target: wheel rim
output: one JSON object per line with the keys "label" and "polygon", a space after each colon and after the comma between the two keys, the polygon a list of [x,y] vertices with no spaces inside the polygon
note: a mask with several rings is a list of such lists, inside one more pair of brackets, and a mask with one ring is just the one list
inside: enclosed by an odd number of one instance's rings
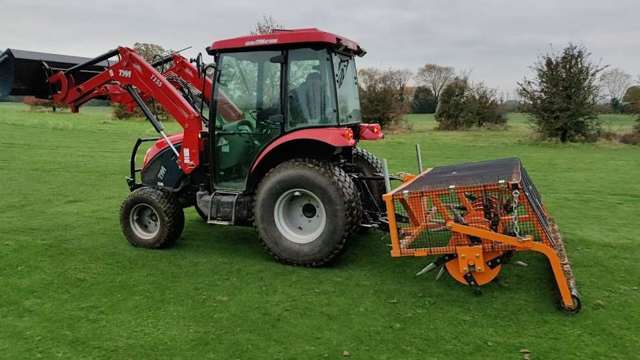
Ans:
{"label": "wheel rim", "polygon": [[143,239],[150,239],[156,236],[160,229],[160,220],[157,212],[154,208],[147,204],[142,203],[134,206],[130,213],[130,217],[129,218],[131,227],[136,236]]}
{"label": "wheel rim", "polygon": [[292,189],[282,194],[276,202],[274,213],[275,223],[278,230],[282,234],[289,240],[295,243],[302,244],[307,244],[317,239],[324,230],[326,225],[326,214],[324,206],[318,197],[310,191],[303,189]]}

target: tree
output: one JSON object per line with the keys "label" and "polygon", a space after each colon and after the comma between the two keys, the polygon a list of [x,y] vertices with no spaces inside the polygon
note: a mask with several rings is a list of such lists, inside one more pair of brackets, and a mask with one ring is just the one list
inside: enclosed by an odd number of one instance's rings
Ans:
{"label": "tree", "polygon": [[256,24],[254,28],[250,33],[254,35],[267,34],[271,34],[275,30],[279,30],[284,29],[284,26],[275,21],[271,16],[263,16],[262,20],[259,20]]}
{"label": "tree", "polygon": [[463,116],[465,109],[465,97],[469,90],[468,80],[465,78],[455,78],[444,88],[439,99],[435,116],[436,121],[438,122],[438,129],[443,130],[454,130],[472,127],[471,123],[464,124],[463,122],[466,118],[467,121],[469,117]]}
{"label": "tree", "polygon": [[417,82],[422,85],[429,87],[433,93],[437,104],[441,93],[445,87],[455,76],[455,71],[453,67],[443,66],[435,64],[425,64],[424,66],[418,69],[416,76]]}
{"label": "tree", "polygon": [[407,69],[403,69],[397,70],[389,69],[397,79],[399,87],[399,93],[400,101],[404,103],[408,103],[410,101],[409,97],[410,97],[407,86],[408,82],[412,79],[413,75],[411,71]]}
{"label": "tree", "polygon": [[630,112],[640,113],[640,86],[636,85],[637,86],[632,86],[627,89],[622,99],[624,103],[628,104]]}
{"label": "tree", "polygon": [[436,108],[436,100],[434,95],[432,91],[429,87],[423,86],[418,86],[415,90],[411,105],[411,111],[414,113],[423,113],[431,114],[435,112]]}
{"label": "tree", "polygon": [[622,113],[624,110],[624,106],[622,99],[626,91],[633,83],[631,75],[618,68],[613,68],[602,73],[600,77],[600,82],[601,88],[605,91],[605,95],[609,100],[610,106],[613,111],[617,113]]}
{"label": "tree", "polygon": [[475,126],[480,127],[500,127],[505,125],[507,121],[506,114],[502,108],[495,89],[489,88],[482,83],[478,83],[470,87],[469,95],[465,99],[465,111],[462,115],[469,118],[462,121],[465,123],[471,123]]}
{"label": "tree", "polygon": [[435,117],[438,124],[438,129],[443,130],[455,130],[468,129],[474,127],[485,127],[504,126],[507,121],[505,114],[500,105],[496,90],[488,88],[482,83],[471,85],[466,78],[456,78],[448,84],[443,91],[437,109]]}
{"label": "tree", "polygon": [[614,113],[624,113],[625,111],[625,104],[618,98],[614,97],[610,98],[610,99],[608,108],[604,108],[604,113],[611,111]]}
{"label": "tree", "polygon": [[[172,51],[165,50],[162,46],[151,43],[142,43],[136,42],[133,47],[136,52],[143,57],[146,61],[150,63],[171,52]],[[130,111],[124,106],[120,104],[116,104],[113,110],[113,114],[116,119],[125,119],[133,117],[140,117],[144,116],[141,110],[137,106],[134,111]],[[146,101],[147,105],[152,109],[160,116],[166,116],[166,112],[161,105],[153,101]]]}
{"label": "tree", "polygon": [[134,50],[140,55],[148,62],[152,62],[159,57],[166,55],[167,51],[161,46],[156,44],[150,43],[140,43],[136,42],[134,45]]}
{"label": "tree", "polygon": [[525,79],[518,83],[519,93],[526,102],[525,111],[531,115],[531,121],[538,132],[544,137],[558,139],[562,142],[585,141],[595,141],[601,134],[601,124],[597,116],[596,105],[600,89],[597,82],[599,73],[605,68],[590,61],[590,54],[585,47],[570,44],[559,53],[542,55],[532,68],[536,76],[532,79]]}
{"label": "tree", "polygon": [[627,89],[626,90],[623,97],[622,96],[623,101],[631,103],[640,101],[640,86],[636,85],[632,86]]}
{"label": "tree", "polygon": [[624,95],[626,91],[632,84],[632,76],[629,74],[618,68],[613,68],[603,72],[600,76],[600,82],[601,86],[606,92],[606,94],[610,100],[613,99],[621,100]]}
{"label": "tree", "polygon": [[387,127],[400,124],[408,110],[408,101],[403,101],[407,80],[406,73],[402,70],[381,70],[369,68],[365,68],[358,71],[360,101],[363,122],[368,122],[379,123],[382,127]]}

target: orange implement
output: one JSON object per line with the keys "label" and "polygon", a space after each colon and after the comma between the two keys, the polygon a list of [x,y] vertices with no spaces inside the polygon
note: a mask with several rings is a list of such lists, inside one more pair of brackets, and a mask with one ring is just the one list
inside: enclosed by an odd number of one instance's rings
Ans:
{"label": "orange implement", "polygon": [[571,267],[566,256],[565,246],[554,223],[543,204],[541,197],[518,158],[505,159],[433,168],[415,177],[408,178],[400,187],[384,195],[388,215],[391,243],[391,255],[395,257],[441,255],[438,259],[424,269],[421,273],[442,265],[453,278],[459,282],[476,288],[490,282],[497,277],[503,265],[507,263],[515,252],[534,251],[546,256],[552,269],[563,309],[570,312],[578,312],[581,306]]}

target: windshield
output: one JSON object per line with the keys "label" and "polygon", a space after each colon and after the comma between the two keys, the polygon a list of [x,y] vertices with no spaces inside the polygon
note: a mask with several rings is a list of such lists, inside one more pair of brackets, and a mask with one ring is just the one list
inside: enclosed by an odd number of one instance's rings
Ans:
{"label": "windshield", "polygon": [[333,61],[337,92],[339,121],[342,124],[354,123],[361,122],[361,116],[360,105],[357,82],[357,74],[354,57],[335,53],[333,55]]}
{"label": "windshield", "polygon": [[221,67],[216,96],[217,109],[216,113],[218,124],[220,125],[241,120],[249,121],[254,127],[269,116],[280,113],[280,65],[270,60],[282,54],[278,51],[261,51],[259,52],[244,52],[223,54],[220,61]]}

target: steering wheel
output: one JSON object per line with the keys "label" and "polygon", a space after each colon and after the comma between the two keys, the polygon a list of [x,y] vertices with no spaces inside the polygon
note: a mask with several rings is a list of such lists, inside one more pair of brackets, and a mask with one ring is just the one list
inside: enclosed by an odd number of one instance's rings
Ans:
{"label": "steering wheel", "polygon": [[244,119],[232,122],[227,123],[223,125],[221,130],[225,132],[235,132],[240,133],[239,128],[241,127],[245,127],[249,129],[249,133],[254,133],[254,126],[252,122],[248,120]]}
{"label": "steering wheel", "polygon": [[244,119],[239,121],[236,124],[236,128],[238,128],[242,126],[246,126],[248,128],[252,134],[255,130],[253,123],[251,121]]}

